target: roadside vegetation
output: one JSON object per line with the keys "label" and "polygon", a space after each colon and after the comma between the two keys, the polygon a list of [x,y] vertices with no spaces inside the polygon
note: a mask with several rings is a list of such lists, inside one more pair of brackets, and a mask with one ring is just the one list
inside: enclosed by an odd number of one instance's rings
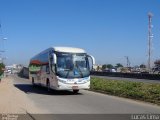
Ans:
{"label": "roadside vegetation", "polygon": [[2,63],[0,63],[0,81],[1,83],[1,79],[2,79],[5,68],[5,65]]}
{"label": "roadside vegetation", "polygon": [[91,80],[91,88],[89,88],[93,91],[95,91],[112,95],[128,98],[144,101],[153,103],[159,105],[160,105],[160,84],[152,83],[135,82],[127,81],[109,80],[108,79],[92,77]]}
{"label": "roadside vegetation", "polygon": [[6,66],[2,63],[0,63],[0,75],[2,75],[4,71],[5,67]]}

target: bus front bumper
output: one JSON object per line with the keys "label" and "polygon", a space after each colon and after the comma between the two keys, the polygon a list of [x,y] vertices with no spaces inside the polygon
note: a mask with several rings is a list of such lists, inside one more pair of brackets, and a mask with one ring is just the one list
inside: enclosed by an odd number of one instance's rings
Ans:
{"label": "bus front bumper", "polygon": [[85,82],[87,83],[79,84],[71,84],[67,83],[66,85],[66,83],[58,82],[58,89],[61,90],[76,90],[85,89],[89,89],[90,87],[90,81]]}

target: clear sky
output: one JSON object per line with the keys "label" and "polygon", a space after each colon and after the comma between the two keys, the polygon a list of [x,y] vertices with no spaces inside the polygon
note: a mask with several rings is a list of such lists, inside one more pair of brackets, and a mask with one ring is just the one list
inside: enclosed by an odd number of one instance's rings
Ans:
{"label": "clear sky", "polygon": [[[129,56],[130,61],[132,66],[142,64],[142,63],[147,64],[147,58],[148,40],[148,17],[147,15],[150,10],[154,15],[152,20],[153,28],[153,33],[154,35],[152,48],[152,62],[156,59],[160,58],[160,0],[0,0],[0,15],[1,27],[0,36],[1,40],[0,45],[1,49],[5,49],[7,51],[1,55],[8,58],[4,61],[8,64],[14,63],[28,65],[30,58],[41,51],[49,47],[54,46],[66,46],[79,47],[85,49],[87,52],[95,57],[97,63],[102,64],[108,64],[110,63],[114,65],[117,63],[121,63],[126,66],[126,60],[124,56]],[[3,42],[2,38],[4,37],[9,38]]]}

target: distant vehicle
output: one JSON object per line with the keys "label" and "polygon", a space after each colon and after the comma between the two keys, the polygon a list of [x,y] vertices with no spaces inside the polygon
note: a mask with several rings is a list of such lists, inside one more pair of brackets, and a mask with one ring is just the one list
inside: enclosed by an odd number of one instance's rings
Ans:
{"label": "distant vehicle", "polygon": [[159,66],[157,67],[152,68],[152,72],[155,73],[160,74],[160,67]]}
{"label": "distant vehicle", "polygon": [[117,72],[116,69],[110,69],[111,72]]}
{"label": "distant vehicle", "polygon": [[33,86],[35,84],[47,87],[48,91],[49,89],[66,90],[73,90],[74,93],[76,93],[81,89],[89,89],[90,87],[90,71],[95,63],[95,59],[91,56],[86,53],[85,50],[79,48],[65,47],[51,47],[41,52],[32,58],[31,58],[29,66],[29,77],[32,82]]}
{"label": "distant vehicle", "polygon": [[113,69],[106,69],[102,71],[106,72],[117,72],[116,69],[112,68]]}
{"label": "distant vehicle", "polygon": [[7,72],[11,74],[12,72],[12,70],[8,69]]}

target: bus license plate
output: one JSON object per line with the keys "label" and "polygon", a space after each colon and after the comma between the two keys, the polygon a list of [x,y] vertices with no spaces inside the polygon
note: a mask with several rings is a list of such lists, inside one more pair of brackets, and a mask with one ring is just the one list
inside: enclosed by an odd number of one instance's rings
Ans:
{"label": "bus license plate", "polygon": [[72,89],[78,89],[78,86],[72,86]]}

